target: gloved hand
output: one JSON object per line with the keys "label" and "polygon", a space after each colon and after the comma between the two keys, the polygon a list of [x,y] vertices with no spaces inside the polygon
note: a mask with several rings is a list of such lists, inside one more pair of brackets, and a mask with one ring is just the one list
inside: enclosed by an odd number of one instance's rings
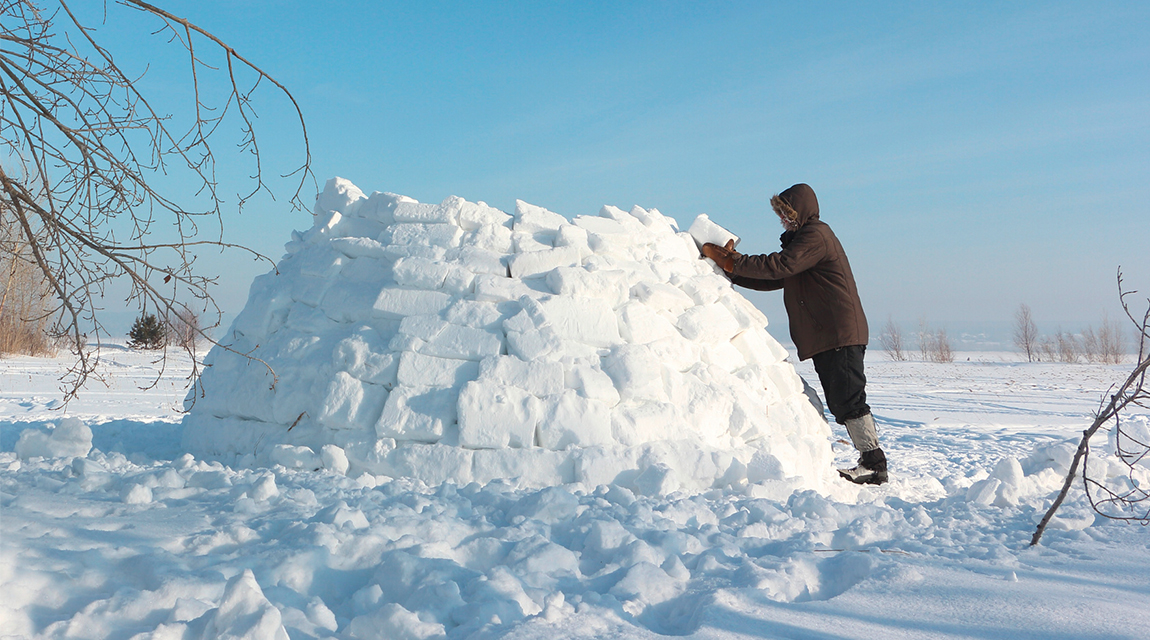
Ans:
{"label": "gloved hand", "polygon": [[735,259],[741,255],[734,250],[734,240],[728,240],[725,246],[721,246],[711,243],[705,243],[701,249],[704,256],[714,261],[723,271],[728,272],[732,271]]}
{"label": "gloved hand", "polygon": [[780,244],[783,249],[787,248],[797,234],[797,231],[786,231],[780,235]]}

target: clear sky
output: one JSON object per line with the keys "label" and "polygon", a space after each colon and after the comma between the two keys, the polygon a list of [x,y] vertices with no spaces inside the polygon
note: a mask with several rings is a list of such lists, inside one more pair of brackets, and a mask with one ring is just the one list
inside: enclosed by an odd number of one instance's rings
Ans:
{"label": "clear sky", "polygon": [[[366,191],[392,191],[435,203],[452,194],[509,210],[517,197],[570,216],[596,213],[602,204],[653,206],[687,224],[701,211],[745,238],[739,249],[755,253],[775,250],[781,228],[768,207],[769,196],[797,182],[809,182],[819,195],[823,215],[847,249],[874,330],[890,316],[909,325],[921,317],[939,326],[983,321],[1009,323],[1020,302],[1029,303],[1041,324],[1098,322],[1103,312],[1118,315],[1114,274],[1120,264],[1134,287],[1150,291],[1150,2],[775,3],[771,2],[342,2],[175,0],[160,3],[217,34],[290,88],[305,112],[318,185],[331,176],[347,177]],[[230,237],[278,257],[292,229],[308,229],[311,216],[265,200],[226,221]],[[257,99],[266,154],[290,159],[299,149],[297,131],[280,97],[269,91]],[[242,306],[251,277],[267,268],[208,260],[227,273],[217,297],[232,314]],[[187,66],[152,58],[147,81],[177,97]],[[786,323],[779,296],[755,294],[776,328]]]}

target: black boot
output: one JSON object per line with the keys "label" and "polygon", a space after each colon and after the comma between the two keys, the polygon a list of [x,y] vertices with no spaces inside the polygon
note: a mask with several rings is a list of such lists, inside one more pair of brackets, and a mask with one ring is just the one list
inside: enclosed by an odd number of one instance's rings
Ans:
{"label": "black boot", "polygon": [[866,484],[881,485],[888,481],[887,463],[885,455],[881,448],[862,453],[856,467],[849,469],[838,469],[840,476],[857,484]]}

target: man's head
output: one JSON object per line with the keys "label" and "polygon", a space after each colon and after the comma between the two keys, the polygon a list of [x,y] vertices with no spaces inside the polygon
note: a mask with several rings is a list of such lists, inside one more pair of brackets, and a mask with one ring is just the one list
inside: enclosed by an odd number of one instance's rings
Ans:
{"label": "man's head", "polygon": [[785,228],[789,231],[795,231],[811,220],[819,217],[819,206],[813,189],[805,183],[799,183],[772,197],[770,201],[772,208],[779,217]]}

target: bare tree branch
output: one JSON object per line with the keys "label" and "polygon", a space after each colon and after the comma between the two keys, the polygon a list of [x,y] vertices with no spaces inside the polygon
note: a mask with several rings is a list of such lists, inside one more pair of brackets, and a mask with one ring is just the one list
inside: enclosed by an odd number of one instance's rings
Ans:
{"label": "bare tree branch", "polygon": [[[127,284],[126,302],[173,322],[190,317],[216,319],[192,328],[202,338],[219,323],[220,312],[210,294],[217,279],[194,268],[198,252],[206,248],[242,251],[271,262],[253,249],[225,240],[223,220],[262,192],[274,198],[265,176],[252,102],[264,82],[290,102],[298,119],[303,143],[302,162],[280,176],[294,181],[291,205],[307,209],[302,194],[314,184],[306,126],[298,103],[285,86],[208,30],[151,4],[137,0],[103,3],[105,22],[110,6],[142,12],[160,22],[156,34],[169,34],[168,42],[186,52],[191,86],[190,122],[176,134],[176,120],[153,107],[142,88],[141,76],[130,76],[96,37],[95,23],[87,23],[66,0],[0,0],[0,227],[6,231],[0,245],[0,274],[17,264],[35,265],[53,298],[45,316],[53,318],[51,333],[76,352],[77,360],[63,380],[67,399],[73,397],[90,375],[96,375],[101,338],[106,335],[101,305],[112,282]],[[228,201],[216,176],[217,158],[212,142],[226,124],[238,131],[240,156],[251,162],[251,185]],[[157,186],[174,171],[190,179],[187,193]],[[224,59],[217,67],[201,57],[205,50]],[[196,339],[180,341],[194,350]]]}
{"label": "bare tree branch", "polygon": [[[1129,308],[1127,297],[1137,292],[1123,290],[1123,280],[1120,268],[1117,276],[1120,298],[1124,311],[1140,333],[1138,358],[1134,370],[1102,402],[1093,422],[1083,433],[1062,488],[1036,529],[1030,544],[1036,546],[1050,521],[1070,491],[1081,463],[1083,484],[1088,500],[1096,513],[1110,519],[1150,524],[1150,487],[1142,487],[1135,481],[1134,474],[1137,469],[1150,454],[1150,439],[1127,431],[1120,419],[1122,411],[1132,404],[1145,408],[1150,400],[1150,391],[1145,385],[1147,371],[1150,367],[1150,355],[1146,352],[1150,342],[1150,299],[1147,300],[1147,310],[1138,321]],[[1127,487],[1119,488],[1091,476],[1087,466],[1090,450],[1090,440],[1101,428],[1113,422],[1117,456],[1129,469]]]}

